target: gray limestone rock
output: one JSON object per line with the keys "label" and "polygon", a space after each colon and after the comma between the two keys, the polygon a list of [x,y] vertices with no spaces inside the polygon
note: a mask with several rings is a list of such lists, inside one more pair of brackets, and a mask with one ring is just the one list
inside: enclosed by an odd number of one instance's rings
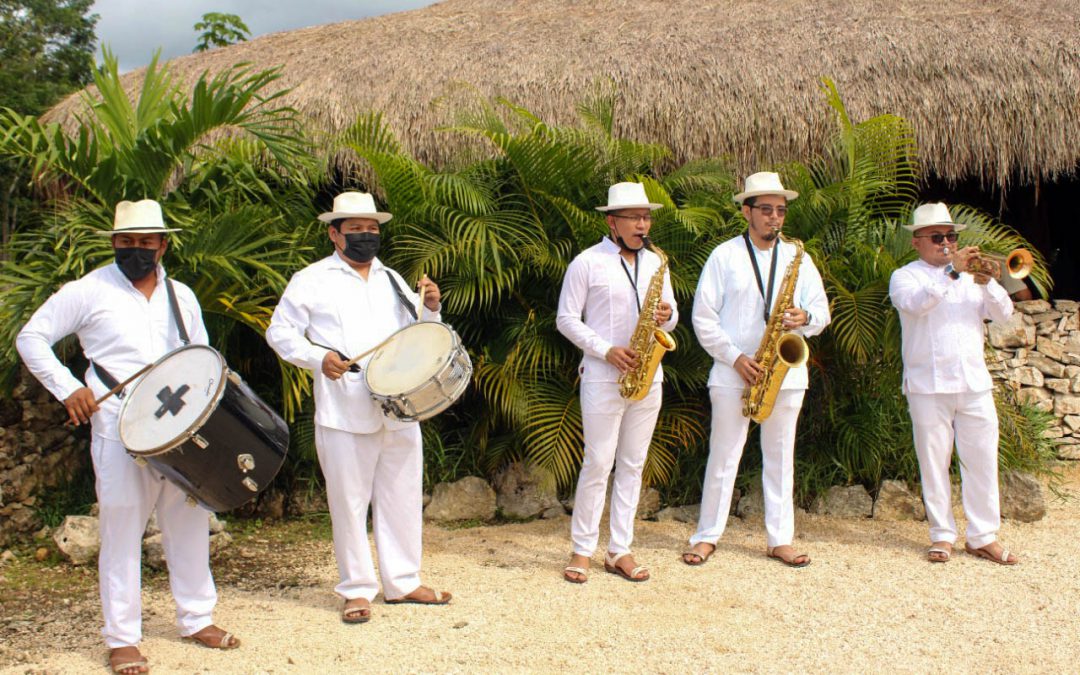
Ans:
{"label": "gray limestone rock", "polygon": [[53,534],[53,539],[61,553],[75,565],[85,564],[95,560],[100,549],[99,523],[97,517],[87,516],[66,516],[63,522]]}
{"label": "gray limestone rock", "polygon": [[494,481],[494,486],[497,496],[497,506],[505,516],[518,519],[532,518],[559,504],[553,479],[546,471],[535,466],[514,461],[497,474]]}
{"label": "gray limestone rock", "polygon": [[904,482],[896,480],[884,480],[879,488],[877,497],[873,507],[873,518],[883,520],[911,520],[920,521],[926,519],[925,508],[921,498],[912,493]]}
{"label": "gray limestone rock", "polygon": [[471,476],[452,483],[439,483],[434,488],[431,501],[424,512],[424,517],[429,520],[445,522],[464,520],[477,520],[488,521],[495,517],[498,496],[488,483],[479,477]]}
{"label": "gray limestone rock", "polygon": [[824,495],[820,495],[814,500],[810,512],[844,518],[867,518],[872,515],[873,507],[873,500],[862,485],[854,485],[852,486],[832,486]]}
{"label": "gray limestone rock", "polygon": [[1000,475],[1000,491],[1001,513],[1003,518],[1025,522],[1032,522],[1042,519],[1046,514],[1046,502],[1040,482],[1033,476],[1015,471],[1006,471]]}

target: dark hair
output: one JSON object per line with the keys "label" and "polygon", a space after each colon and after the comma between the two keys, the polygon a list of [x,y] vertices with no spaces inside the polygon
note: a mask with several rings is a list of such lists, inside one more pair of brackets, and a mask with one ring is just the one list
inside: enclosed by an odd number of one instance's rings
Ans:
{"label": "dark hair", "polygon": [[333,227],[340,232],[342,224],[348,219],[346,218],[338,218],[330,221],[330,226]]}
{"label": "dark hair", "polygon": [[742,206],[753,207],[756,202],[757,196],[750,196],[745,198],[742,202]]}

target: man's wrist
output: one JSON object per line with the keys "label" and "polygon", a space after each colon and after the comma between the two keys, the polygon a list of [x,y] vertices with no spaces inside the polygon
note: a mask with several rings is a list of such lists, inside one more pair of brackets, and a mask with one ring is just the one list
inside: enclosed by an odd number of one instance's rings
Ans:
{"label": "man's wrist", "polygon": [[956,270],[951,262],[946,265],[944,269],[944,273],[950,278],[957,281],[960,277],[960,273]]}

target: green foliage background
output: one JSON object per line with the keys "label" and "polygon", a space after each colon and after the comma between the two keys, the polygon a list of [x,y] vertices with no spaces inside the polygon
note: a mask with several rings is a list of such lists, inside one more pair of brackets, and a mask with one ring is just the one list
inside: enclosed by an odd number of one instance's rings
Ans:
{"label": "green foliage background", "polygon": [[[16,364],[12,338],[34,309],[62,283],[111,260],[107,239],[95,233],[109,227],[116,201],[152,197],[161,200],[168,220],[183,227],[166,262],[170,273],[192,285],[204,308],[213,340],[230,363],[294,424],[291,462],[280,483],[315,481],[309,376],[276,360],[261,338],[277,298],[291,273],[329,252],[324,227],[314,219],[343,188],[376,191],[396,217],[385,226],[385,260],[413,282],[426,273],[439,282],[444,295],[444,315],[468,345],[475,368],[473,385],[452,409],[423,425],[427,483],[494,471],[509,461],[524,460],[544,468],[563,490],[572,486],[582,453],[576,349],[555,330],[554,317],[563,273],[572,257],[604,236],[607,227],[594,206],[604,201],[608,184],[623,180],[642,181],[651,200],[665,205],[654,215],[653,240],[670,255],[672,283],[684,318],[675,335],[681,347],[665,358],[665,401],[645,469],[645,481],[662,487],[671,501],[695,500],[707,452],[709,409],[705,383],[711,360],[697,345],[688,321],[698,274],[711,249],[745,227],[732,199],[737,180],[723,157],[677,164],[669,148],[619,137],[614,131],[620,93],[604,83],[578,105],[576,125],[554,126],[508,100],[479,100],[443,133],[468,136],[475,148],[441,170],[425,166],[407,153],[377,111],[363,114],[341,136],[309,143],[293,110],[280,104],[276,70],[256,72],[242,66],[200,79],[191,92],[180,92],[165,70],[152,63],[137,101],[129,102],[119,84],[115,60],[109,54],[95,78],[100,93],[74,138],[10,109],[0,114],[0,155],[25,162],[57,198],[42,207],[44,225],[13,237],[0,273],[0,360],[10,374]],[[862,483],[872,488],[883,478],[917,479],[910,427],[901,391],[898,320],[886,297],[889,274],[915,256],[900,225],[910,217],[920,180],[915,139],[907,121],[889,114],[858,122],[849,120],[837,90],[826,80],[821,97],[836,113],[833,145],[815,161],[776,167],[801,197],[791,205],[785,232],[803,240],[822,273],[832,305],[833,325],[812,343],[811,382],[797,446],[799,493],[803,498],[833,483]],[[1003,397],[1002,465],[1045,470],[1052,446],[1040,435],[1048,421]],[[1024,243],[1012,230],[972,210],[958,211],[970,224],[966,240],[1002,251]],[[327,167],[344,153],[354,158],[361,171],[343,178]],[[753,443],[744,456],[743,483],[753,479],[760,458]],[[1043,290],[1050,284],[1041,258],[1034,279]]]}

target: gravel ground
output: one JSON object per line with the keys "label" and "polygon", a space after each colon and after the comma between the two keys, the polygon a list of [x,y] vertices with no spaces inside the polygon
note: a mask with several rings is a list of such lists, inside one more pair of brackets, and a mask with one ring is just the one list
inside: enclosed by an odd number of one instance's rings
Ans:
{"label": "gravel ground", "polygon": [[[173,608],[163,574],[147,579],[143,651],[155,672],[274,673],[344,672],[353,670],[466,672],[553,671],[707,672],[842,671],[924,672],[941,668],[985,672],[1076,672],[1080,660],[1079,501],[1051,503],[1048,518],[1033,524],[1006,522],[1000,537],[1022,560],[1010,569],[959,552],[947,565],[926,563],[927,524],[844,520],[799,514],[796,545],[813,556],[813,565],[796,571],[764,557],[763,523],[733,518],[716,555],[702,568],[684,566],[678,556],[693,528],[688,524],[640,522],[637,529],[636,556],[651,568],[652,580],[636,585],[603,572],[599,554],[587,585],[562,582],[560,572],[568,557],[568,519],[465,529],[425,528],[424,582],[455,593],[453,604],[442,607],[374,605],[371,623],[347,626],[338,620],[340,602],[332,592],[337,575],[324,523],[278,524],[238,535],[236,544],[214,564],[221,595],[214,620],[244,640],[240,650],[217,653],[179,641],[172,622]],[[94,575],[62,565],[43,571],[36,585],[0,583],[9,601],[0,604],[8,616],[0,620],[0,673],[77,673],[106,672]],[[1080,490],[1080,467],[1069,468],[1066,487]],[[14,562],[21,579],[33,563]]]}

